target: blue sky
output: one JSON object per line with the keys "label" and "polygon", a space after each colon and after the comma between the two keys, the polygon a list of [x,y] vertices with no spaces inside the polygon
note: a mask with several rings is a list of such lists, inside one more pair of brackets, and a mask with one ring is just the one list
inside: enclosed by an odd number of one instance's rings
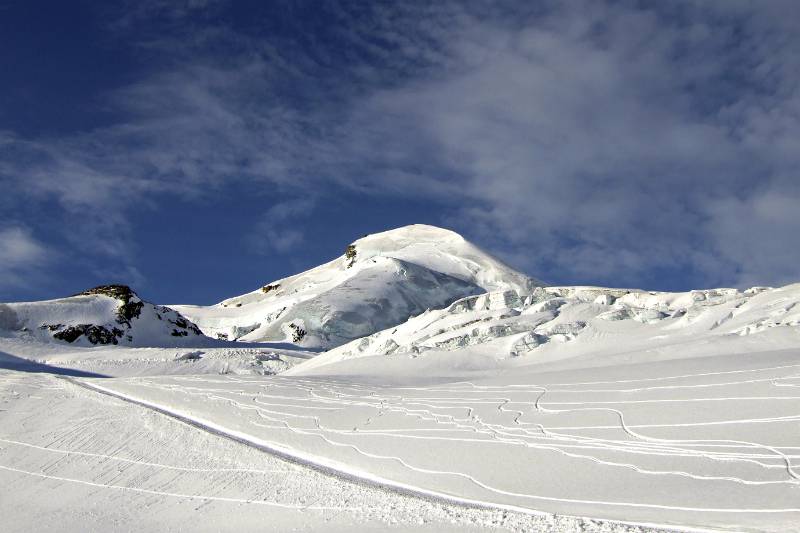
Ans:
{"label": "blue sky", "polygon": [[333,258],[360,235],[417,222],[452,228],[523,271],[555,284],[593,284],[675,290],[714,286],[780,285],[800,280],[800,4],[791,0],[504,2],[165,1],[47,2],[4,0],[0,12],[0,301],[53,298],[106,282],[130,283],[146,298],[163,303],[212,303]]}

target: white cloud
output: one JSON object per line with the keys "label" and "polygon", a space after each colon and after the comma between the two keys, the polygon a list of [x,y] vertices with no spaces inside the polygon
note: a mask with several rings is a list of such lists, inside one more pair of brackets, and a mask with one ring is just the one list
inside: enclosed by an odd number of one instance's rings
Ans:
{"label": "white cloud", "polygon": [[31,274],[49,260],[50,256],[45,246],[36,239],[28,228],[17,226],[0,227],[0,289],[6,289],[21,286],[30,281]]}
{"label": "white cloud", "polygon": [[717,249],[734,267],[731,278],[735,284],[745,286],[764,284],[766,280],[775,285],[800,282],[800,259],[796,246],[800,239],[800,187],[793,191],[779,190],[768,190],[743,199],[727,198],[713,203],[709,208],[710,215],[709,230],[717,244]]}
{"label": "white cloud", "polygon": [[245,238],[246,242],[255,253],[266,254],[274,251],[283,254],[290,253],[305,241],[305,235],[297,221],[306,218],[315,206],[315,200],[310,197],[278,202],[269,208]]}
{"label": "white cloud", "polygon": [[[757,267],[748,264],[745,254],[729,253],[737,246],[757,248],[771,230],[768,224],[754,226],[745,236],[720,230],[718,207],[768,187],[783,194],[797,179],[800,131],[798,87],[797,60],[787,43],[800,46],[796,33],[776,32],[787,13],[762,13],[740,6],[735,18],[709,4],[690,9],[684,19],[652,10],[632,9],[627,4],[569,3],[528,26],[513,27],[475,19],[445,31],[442,38],[455,58],[443,72],[373,93],[345,128],[359,147],[361,131],[379,151],[386,166],[421,169],[431,185],[438,175],[458,179],[459,193],[453,200],[465,204],[455,222],[502,250],[513,250],[514,261],[535,273],[555,272],[561,281],[652,283],[651,271],[693,269],[695,278],[711,284],[744,283],[737,271],[749,270],[748,280],[777,283],[800,278],[800,271],[785,268],[800,261],[800,250],[789,245],[782,254],[764,253]],[[800,220],[800,210],[786,210],[784,223]],[[780,231],[785,243],[793,234]]]}
{"label": "white cloud", "polygon": [[0,230],[0,254],[6,266],[17,268],[40,263],[47,255],[44,246],[34,239],[30,230],[20,227],[7,227]]}

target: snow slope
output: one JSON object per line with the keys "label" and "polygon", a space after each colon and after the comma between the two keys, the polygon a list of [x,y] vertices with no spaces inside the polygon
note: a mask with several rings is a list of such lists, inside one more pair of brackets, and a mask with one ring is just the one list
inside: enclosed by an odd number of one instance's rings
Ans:
{"label": "snow slope", "polygon": [[430,308],[441,308],[460,298],[489,291],[510,290],[525,293],[540,283],[503,264],[453,232],[432,226],[412,225],[362,238],[347,247],[344,256],[305,272],[273,282],[253,292],[229,299],[210,307],[181,305],[171,306],[190,318],[209,336],[251,342],[274,341],[292,342],[308,348],[330,348],[400,323]]}
{"label": "snow slope", "polygon": [[[641,363],[608,362],[601,368],[579,365],[559,370],[556,364],[530,364],[522,367],[479,368],[462,364],[470,357],[465,349],[380,364],[374,356],[347,361],[352,364],[378,363],[360,375],[316,376],[205,376],[83,381],[194,420],[205,426],[335,471],[412,491],[524,512],[543,512],[654,524],[739,531],[796,531],[800,518],[800,441],[797,430],[800,419],[800,364],[797,349],[727,354],[723,345],[718,354],[663,361],[651,356]],[[408,371],[400,378],[393,372],[402,366]]]}
{"label": "snow slope", "polygon": [[142,301],[129,287],[121,285],[109,285],[93,288],[74,296],[46,301],[0,304],[0,336],[50,343],[72,344],[76,346],[110,345],[145,346],[172,346],[193,345],[211,340],[204,337],[198,327],[173,309]]}

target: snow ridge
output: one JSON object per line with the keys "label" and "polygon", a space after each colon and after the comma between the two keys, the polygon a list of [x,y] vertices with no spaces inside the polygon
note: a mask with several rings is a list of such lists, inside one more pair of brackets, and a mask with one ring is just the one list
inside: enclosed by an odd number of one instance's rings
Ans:
{"label": "snow ridge", "polygon": [[[403,356],[415,358],[428,352],[443,352],[475,347],[498,359],[525,357],[575,357],[590,354],[617,353],[621,345],[644,351],[660,347],[696,345],[699,349],[704,343],[729,341],[788,325],[787,334],[795,333],[800,322],[800,283],[777,289],[758,287],[742,291],[731,289],[696,290],[684,293],[669,293],[594,287],[536,287],[527,295],[510,290],[469,296],[456,301],[445,309],[428,311],[403,323],[332,349],[290,372],[315,372],[317,368],[351,359],[372,356]],[[733,349],[745,349],[761,339],[740,343]]]}

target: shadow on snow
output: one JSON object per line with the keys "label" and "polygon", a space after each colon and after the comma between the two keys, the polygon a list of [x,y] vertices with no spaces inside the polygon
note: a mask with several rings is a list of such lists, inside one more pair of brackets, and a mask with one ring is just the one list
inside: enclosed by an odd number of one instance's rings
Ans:
{"label": "shadow on snow", "polygon": [[76,377],[109,377],[101,374],[68,368],[53,366],[46,364],[40,363],[11,355],[4,352],[0,352],[0,369],[10,370],[34,373],[45,373]]}

